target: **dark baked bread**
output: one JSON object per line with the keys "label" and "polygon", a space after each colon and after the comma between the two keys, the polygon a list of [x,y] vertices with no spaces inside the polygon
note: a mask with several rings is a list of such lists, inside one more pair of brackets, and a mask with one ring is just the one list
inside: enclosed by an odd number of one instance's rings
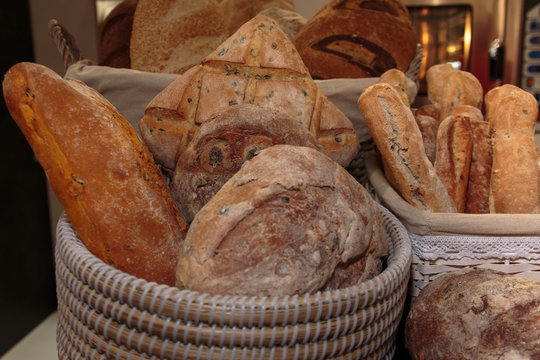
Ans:
{"label": "dark baked bread", "polygon": [[416,53],[416,36],[408,10],[400,0],[381,0],[377,1],[367,0],[331,0],[304,25],[295,38],[294,43],[312,76],[316,79],[377,77],[389,69],[396,68],[405,72]]}
{"label": "dark baked bread", "polygon": [[202,124],[186,150],[180,157],[172,180],[171,187],[179,208],[189,223],[195,215],[215,194],[228,179],[238,171],[244,162],[254,157],[263,149],[278,144],[286,144],[312,147],[318,150],[318,145],[310,132],[293,118],[277,110],[268,109],[250,104],[240,104],[214,116],[211,121]]}
{"label": "dark baked bread", "polygon": [[[286,145],[276,145],[266,149],[243,166],[197,214],[191,225],[178,261],[177,286],[203,292],[237,295],[291,295],[317,291],[326,285],[333,286],[352,284],[365,278],[364,268],[373,276],[369,262],[379,261],[388,252],[388,240],[377,205],[366,190],[341,166],[319,151],[311,148]],[[355,271],[348,272],[348,266],[353,266]]]}
{"label": "dark baked bread", "polygon": [[507,359],[540,359],[540,339],[538,335],[540,320],[540,281],[505,274],[490,270],[470,269],[450,272],[439,277],[425,287],[413,302],[405,324],[406,345],[413,359],[448,360]]}
{"label": "dark baked bread", "polygon": [[137,4],[137,0],[123,0],[114,8],[104,20],[100,27],[99,34],[98,61],[98,65],[108,66],[118,68],[130,68],[130,52],[129,54],[132,27],[134,14]]}

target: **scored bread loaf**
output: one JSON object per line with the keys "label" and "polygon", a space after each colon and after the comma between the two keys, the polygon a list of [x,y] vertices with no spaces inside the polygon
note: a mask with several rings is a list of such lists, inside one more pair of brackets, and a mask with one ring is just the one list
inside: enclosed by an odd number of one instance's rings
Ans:
{"label": "scored bread loaf", "polygon": [[243,103],[254,104],[267,109],[278,109],[294,119],[311,132],[323,151],[336,161],[345,166],[354,158],[359,149],[359,141],[352,123],[321,91],[310,75],[291,42],[275,22],[266,16],[258,15],[243,26],[198,65],[180,76],[161,92],[149,103],[139,124],[142,136],[158,163],[172,171],[176,166],[176,162],[191,141],[199,126],[208,121],[216,114]]}
{"label": "scored bread loaf", "polygon": [[490,90],[485,96],[486,116],[489,126],[492,144],[493,157],[492,164],[490,194],[490,212],[499,213],[540,213],[540,203],[538,161],[538,145],[535,140],[534,134],[538,113],[538,103],[533,95],[513,85],[507,84]]}
{"label": "scored bread loaf", "polygon": [[435,169],[427,157],[421,134],[411,109],[403,102],[398,92],[390,85],[383,83],[378,83],[367,88],[360,96],[358,100],[358,106],[365,119],[376,146],[381,155],[385,174],[389,181],[408,203],[418,208],[435,212],[456,212],[456,208],[444,185],[437,175]]}
{"label": "scored bread loaf", "polygon": [[408,10],[400,0],[382,0],[378,1],[356,0],[343,1],[339,0],[330,0],[301,28],[294,40],[295,45],[314,79],[378,77],[387,70],[394,68],[406,72],[416,53],[416,36]]}
{"label": "scored bread loaf", "polygon": [[42,65],[31,63],[17,63],[6,73],[3,82],[3,95],[11,115],[23,133],[48,177],[49,182],[70,220],[73,228],[90,252],[107,263],[132,275],[163,284],[173,285],[178,252],[184,237],[187,226],[178,211],[168,187],[152,156],[140,140],[132,127],[101,94],[76,80],[65,80],[52,70]]}
{"label": "scored bread loaf", "polygon": [[467,189],[469,178],[469,174],[471,161],[473,136],[469,117],[456,115],[452,115],[447,117],[440,123],[437,134],[436,155],[434,166],[437,174],[445,186],[449,194],[454,201],[458,212],[463,213],[465,209]]}
{"label": "scored bread loaf", "polygon": [[[364,280],[367,272],[372,277],[374,267],[380,269],[381,257],[387,255],[389,244],[378,207],[367,191],[341,166],[319,151],[308,147],[285,145],[276,145],[266,149],[245,164],[196,215],[190,227],[178,261],[177,287],[196,291],[221,294],[269,296],[302,294],[319,290],[326,286],[351,285]],[[353,266],[355,271],[348,271],[349,266]]]}
{"label": "scored bread loaf", "polygon": [[244,162],[252,158],[265,148],[278,144],[286,144],[319,148],[317,143],[310,132],[289,116],[277,110],[263,108],[252,104],[243,104],[229,108],[222,113],[215,115],[211,121],[202,124],[186,150],[180,157],[172,179],[171,186],[172,191],[179,208],[189,223],[195,215],[215,194],[228,179],[238,171]]}

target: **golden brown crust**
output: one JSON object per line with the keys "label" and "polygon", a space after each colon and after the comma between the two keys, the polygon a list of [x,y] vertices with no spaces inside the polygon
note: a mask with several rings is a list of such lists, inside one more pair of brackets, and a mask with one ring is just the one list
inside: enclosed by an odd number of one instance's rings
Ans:
{"label": "golden brown crust", "polygon": [[288,38],[274,21],[263,15],[258,15],[243,26],[212,53],[203,60],[202,64],[189,70],[168,86],[150,102],[140,123],[141,134],[158,162],[173,171],[178,158],[186,148],[200,125],[207,121],[211,121],[213,115],[225,111],[233,106],[244,103],[254,104],[269,109],[279,109],[308,129],[322,147],[323,151],[336,161],[345,166],[353,159],[359,149],[359,143],[354,127],[348,118],[333,104],[324,95],[310,76],[308,71]]}
{"label": "golden brown crust", "polygon": [[432,164],[434,164],[436,156],[437,133],[439,125],[436,119],[430,116],[422,114],[416,111],[413,111],[414,116],[417,124],[421,133],[423,141],[426,154],[427,157]]}
{"label": "golden brown crust", "polygon": [[370,254],[373,258],[387,254],[388,244],[379,210],[367,191],[342,167],[320,152],[307,147],[284,145],[276,145],[264,150],[257,156],[245,164],[197,214],[191,225],[180,255],[177,276],[177,287],[205,292],[244,295],[291,295],[317,291],[326,284],[339,264],[353,265]]}
{"label": "golden brown crust", "polygon": [[378,83],[386,83],[392,86],[397,90],[401,97],[404,103],[408,106],[410,106],[410,103],[408,95],[408,85],[405,73],[403,71],[396,69],[391,69],[384,72],[379,78]]}
{"label": "golden brown crust", "polygon": [[385,168],[388,173],[387,178],[406,201],[418,208],[435,212],[457,212],[454,203],[426,155],[421,134],[411,110],[402,102],[399,94],[391,85],[380,83],[367,88],[360,96],[358,102],[359,109],[363,114],[378,150],[381,154]]}
{"label": "golden brown crust", "polygon": [[405,72],[416,53],[416,36],[407,8],[399,1],[386,0],[375,2],[371,1],[353,0],[346,1],[338,0],[331,0],[304,25],[295,38],[294,43],[303,60],[308,67],[312,76],[317,79],[377,77],[391,68],[396,68]]}
{"label": "golden brown crust", "polygon": [[53,71],[41,65],[30,63],[19,63],[8,70],[3,82],[4,97],[11,115],[22,131],[47,175],[51,186],[70,219],[74,229],[91,252],[104,261],[130,274],[160,283],[173,284],[178,250],[183,240],[186,224],[178,213],[169,190],[151,155],[138,138],[136,132],[105,98],[82,83],[74,80],[64,80]]}
{"label": "golden brown crust", "polygon": [[538,146],[534,137],[534,130],[538,114],[538,102],[531,94],[515,86],[507,84],[490,90],[485,96],[486,112],[486,119],[489,125],[493,152],[493,163],[491,175],[490,204],[490,211],[497,213],[540,213],[538,159],[537,158]]}

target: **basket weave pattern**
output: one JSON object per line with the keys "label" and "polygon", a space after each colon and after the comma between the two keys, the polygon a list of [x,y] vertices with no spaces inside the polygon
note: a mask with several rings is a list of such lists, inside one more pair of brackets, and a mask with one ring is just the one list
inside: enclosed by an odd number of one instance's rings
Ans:
{"label": "basket weave pattern", "polygon": [[407,291],[411,258],[410,240],[404,227],[385,209],[380,207],[392,245],[385,270],[375,278],[350,288],[296,296],[256,297],[213,295],[189,291],[145,281],[112,268],[92,255],[75,235],[66,216],[62,217],[57,227],[56,270],[59,317],[57,332],[58,351],[60,359],[177,359],[244,359],[279,359],[330,358],[391,359],[394,351],[394,339],[402,314]]}

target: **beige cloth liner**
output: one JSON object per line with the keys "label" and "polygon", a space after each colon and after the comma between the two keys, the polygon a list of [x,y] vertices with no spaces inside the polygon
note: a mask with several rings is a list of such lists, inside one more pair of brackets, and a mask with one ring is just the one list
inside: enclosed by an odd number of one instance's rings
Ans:
{"label": "beige cloth liner", "polygon": [[519,237],[540,236],[540,214],[492,214],[434,213],[418,209],[407,203],[394,189],[387,181],[381,169],[377,155],[373,152],[368,152],[365,156],[365,163],[369,181],[379,201],[391,211],[405,226],[410,233],[425,236],[445,235],[466,236],[514,236]]}

